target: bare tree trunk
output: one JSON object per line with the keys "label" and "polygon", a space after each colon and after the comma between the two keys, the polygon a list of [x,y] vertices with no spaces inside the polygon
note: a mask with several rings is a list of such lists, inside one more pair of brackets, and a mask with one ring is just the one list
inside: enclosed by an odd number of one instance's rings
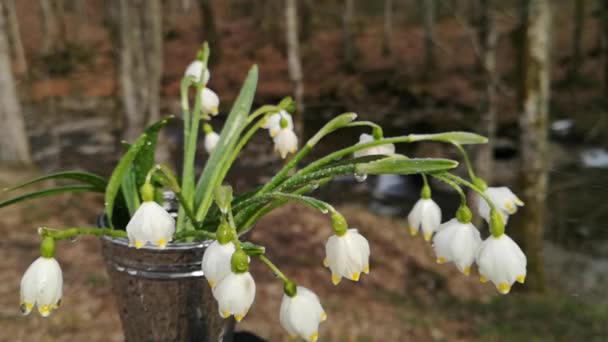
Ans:
{"label": "bare tree trunk", "polygon": [[601,3],[601,44],[603,63],[603,83],[604,97],[608,99],[608,0],[602,0]]}
{"label": "bare tree trunk", "polygon": [[353,70],[354,66],[355,51],[354,40],[353,24],[354,18],[354,0],[345,0],[345,7],[343,17],[343,34],[344,56],[344,65],[347,70]]}
{"label": "bare tree trunk", "polygon": [[199,0],[198,2],[199,4],[200,14],[202,22],[201,31],[202,29],[202,39],[208,42],[213,52],[211,56],[210,64],[215,64],[219,63],[221,56],[221,43],[215,20],[215,14],[213,7],[212,0]]}
{"label": "bare tree trunk", "polygon": [[421,0],[422,2],[424,37],[425,61],[424,63],[425,67],[425,72],[428,76],[433,71],[436,65],[434,49],[434,45],[433,30],[436,5],[435,0]]}
{"label": "bare tree trunk", "polygon": [[27,62],[19,28],[19,26],[15,4],[15,0],[2,0],[4,3],[3,15],[5,15],[7,26],[8,24],[9,39],[12,49],[15,62],[16,71],[19,75],[27,74]]}
{"label": "bare tree trunk", "polygon": [[[478,37],[481,50],[481,63],[484,74],[485,82],[485,91],[481,103],[481,117],[479,131],[490,139],[486,145],[480,145],[475,163],[477,175],[484,179],[488,184],[492,184],[493,164],[493,143],[496,133],[496,91],[497,87],[496,50],[497,34],[495,26],[495,22],[494,13],[492,9],[492,0],[479,0],[480,13],[478,27],[479,33]],[[478,196],[471,196],[470,200],[477,201]],[[479,221],[474,222],[479,224]]]}
{"label": "bare tree trunk", "polygon": [[63,47],[65,32],[64,28],[62,27],[63,9],[63,5],[62,0],[40,0],[42,14],[43,30],[42,47],[41,45],[42,54],[46,55],[56,51]]}
{"label": "bare tree trunk", "polygon": [[[3,15],[0,15],[0,164],[31,164],[31,159],[29,145],[24,122],[20,105],[11,68],[10,51],[8,40],[8,33],[9,29]],[[0,0],[0,13],[4,12],[5,3]]]}
{"label": "bare tree trunk", "polygon": [[392,23],[393,1],[391,0],[384,0],[384,21],[383,32],[382,51],[383,55],[387,56],[391,55],[392,51],[391,40],[392,42]]}
{"label": "bare tree trunk", "polygon": [[119,67],[122,100],[125,112],[126,124],[125,139],[132,142],[140,135],[148,124],[159,119],[160,101],[160,83],[162,71],[162,45],[161,10],[160,0],[120,0],[118,15],[118,31],[120,44]]}
{"label": "bare tree trunk", "polygon": [[582,53],[581,49],[582,39],[582,29],[584,21],[584,12],[585,8],[584,6],[585,0],[575,0],[574,23],[572,39],[572,54],[569,66],[568,75],[569,80],[576,80],[578,77],[578,71],[582,61]]}
{"label": "bare tree trunk", "polygon": [[302,137],[304,120],[303,119],[304,108],[303,97],[303,88],[302,69],[299,49],[298,30],[298,25],[297,0],[286,0],[285,12],[286,24],[286,32],[287,54],[289,72],[289,76],[293,85],[296,108],[296,113],[294,125],[298,136]]}
{"label": "bare tree trunk", "polygon": [[521,239],[522,247],[528,259],[527,288],[534,291],[541,291],[545,289],[542,250],[543,233],[545,222],[548,169],[547,161],[548,149],[548,117],[550,90],[551,11],[550,0],[530,0],[526,2],[525,25],[525,32],[523,76],[521,87],[521,107],[520,128],[521,132],[520,149],[522,154],[521,175],[521,180],[525,205],[519,214],[515,216],[514,224],[522,234]]}
{"label": "bare tree trunk", "polygon": [[310,38],[312,34],[313,28],[313,16],[314,10],[312,0],[304,0],[299,2],[299,17],[300,21],[299,30],[299,37],[301,42],[307,42]]}

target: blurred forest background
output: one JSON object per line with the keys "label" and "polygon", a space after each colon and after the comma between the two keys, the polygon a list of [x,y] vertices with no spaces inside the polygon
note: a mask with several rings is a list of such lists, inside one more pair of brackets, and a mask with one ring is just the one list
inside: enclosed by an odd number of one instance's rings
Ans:
{"label": "blurred forest background", "polygon": [[[346,176],[316,194],[338,203],[351,223],[369,236],[372,247],[372,273],[358,284],[341,284],[339,288],[317,280],[326,276],[321,264],[327,221],[306,209],[290,205],[264,218],[251,238],[268,246],[272,257],[299,282],[318,291],[330,317],[320,335],[330,341],[485,340],[605,341],[608,337],[608,203],[606,195],[608,180],[608,0],[324,0],[105,0],[0,0],[0,187],[6,187],[37,174],[68,169],[82,169],[108,176],[123,151],[121,140],[133,141],[147,124],[171,113],[180,116],[179,89],[183,72],[204,40],[211,42],[211,87],[221,96],[220,116],[211,122],[218,131],[251,63],[260,65],[260,81],[254,106],[275,102],[291,94],[297,101],[296,125],[303,142],[331,117],[350,110],[385,127],[385,136],[466,129],[491,137],[491,144],[471,150],[480,174],[492,184],[512,186],[526,203],[507,228],[527,252],[529,264],[528,281],[509,296],[496,295],[490,284],[479,284],[476,276],[464,277],[451,266],[436,266],[430,245],[406,235],[405,217],[419,194],[419,180],[407,177],[379,177],[360,183]],[[3,209],[0,218],[3,281],[0,287],[0,341],[121,340],[120,324],[96,239],[88,238],[60,249],[58,257],[65,271],[64,306],[49,319],[20,317],[18,307],[19,276],[37,255],[36,226],[91,225],[103,201],[98,195],[60,195],[51,206],[42,200]],[[286,339],[276,316],[281,286],[259,265],[253,268],[259,283],[257,304],[239,327],[273,341]],[[229,180],[240,192],[259,184],[281,165],[268,138],[259,133],[242,154]],[[183,136],[177,119],[165,134],[162,159],[178,166]],[[460,158],[452,148],[431,143],[398,147],[399,152],[413,156]],[[361,132],[338,134],[322,143],[312,157],[357,141]],[[456,195],[436,184],[435,192],[446,219],[452,216],[458,202]],[[206,157],[200,148],[200,169]]]}

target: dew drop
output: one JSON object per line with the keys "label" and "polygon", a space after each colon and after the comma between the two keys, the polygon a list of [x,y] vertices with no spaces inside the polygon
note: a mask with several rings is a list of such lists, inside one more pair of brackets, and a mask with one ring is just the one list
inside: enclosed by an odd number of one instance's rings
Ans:
{"label": "dew drop", "polygon": [[37,229],[37,233],[38,235],[42,235],[43,231],[43,228],[42,227],[38,227]]}
{"label": "dew drop", "polygon": [[133,276],[138,274],[138,271],[134,269],[127,269],[127,273],[130,275],[134,275]]}
{"label": "dew drop", "polygon": [[146,144],[149,146],[153,145],[152,144],[151,140],[150,142],[149,140]]}
{"label": "dew drop", "polygon": [[367,178],[367,174],[358,174],[356,173],[355,172],[354,177],[357,182],[362,182],[366,180]]}
{"label": "dew drop", "polygon": [[321,213],[324,214],[328,214],[329,212],[329,210],[324,208],[325,209],[321,209]]}
{"label": "dew drop", "polygon": [[311,181],[310,184],[312,190],[315,190],[319,188],[319,186],[320,186],[318,181]]}

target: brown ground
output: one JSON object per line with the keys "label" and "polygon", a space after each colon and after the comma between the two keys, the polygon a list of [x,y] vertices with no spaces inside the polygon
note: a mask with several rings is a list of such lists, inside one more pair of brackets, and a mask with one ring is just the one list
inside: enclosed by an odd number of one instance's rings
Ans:
{"label": "brown ground", "polygon": [[[285,273],[299,283],[312,289],[319,295],[330,318],[322,325],[321,335],[325,341],[392,341],[440,339],[444,336],[457,336],[461,340],[474,340],[475,334],[468,319],[439,314],[432,306],[439,298],[490,299],[495,293],[490,286],[481,285],[474,276],[464,277],[452,266],[435,265],[431,247],[420,238],[412,238],[407,233],[402,220],[395,221],[373,215],[359,207],[351,206],[340,208],[352,227],[357,227],[369,240],[372,248],[371,275],[362,277],[358,285],[345,280],[337,287],[331,284],[328,272],[321,266],[324,250],[324,242],[331,233],[329,218],[302,207],[291,205],[275,211],[260,221],[250,239],[268,247],[268,256],[278,264]],[[24,318],[18,310],[19,284],[22,273],[38,255],[37,226],[90,225],[101,206],[102,200],[98,195],[59,196],[52,200],[41,200],[3,209],[0,219],[0,232],[4,238],[0,244],[4,256],[0,262],[0,270],[4,280],[0,286],[0,341],[118,341],[122,339],[119,320],[101,255],[99,242],[93,237],[84,237],[75,242],[61,242],[58,247],[57,258],[64,272],[64,296],[61,308],[45,320],[34,313]],[[285,340],[286,336],[278,322],[278,308],[282,294],[281,285],[260,262],[254,262],[252,270],[258,286],[256,302],[246,319],[239,325],[239,329],[251,331],[271,341]],[[8,179],[16,179],[14,172],[2,172],[0,185],[5,186]]]}

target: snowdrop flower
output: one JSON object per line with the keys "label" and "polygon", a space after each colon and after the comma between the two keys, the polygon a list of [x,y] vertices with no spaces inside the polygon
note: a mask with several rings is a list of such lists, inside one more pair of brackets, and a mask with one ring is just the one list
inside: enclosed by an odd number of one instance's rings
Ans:
{"label": "snowdrop flower", "polygon": [[323,262],[325,267],[330,268],[332,275],[332,282],[335,286],[340,282],[342,277],[350,279],[354,281],[358,281],[361,273],[369,274],[369,265],[370,247],[367,239],[358,233],[357,229],[347,229],[343,235],[337,234],[332,236],[327,240],[325,248],[326,250],[326,257]]}
{"label": "snowdrop flower", "polygon": [[216,132],[212,131],[208,133],[206,133],[204,141],[204,146],[206,150],[210,155],[217,145],[220,139],[220,137]]}
{"label": "snowdrop flower", "polygon": [[213,294],[218,303],[220,317],[227,318],[233,314],[236,321],[240,321],[244,318],[254,301],[256,288],[254,280],[248,270],[248,264],[249,258],[243,251],[238,251],[233,254],[231,261],[232,267],[231,272],[227,275],[217,284],[213,290]]}
{"label": "snowdrop flower", "polygon": [[527,261],[526,257],[518,245],[509,237],[505,233],[497,237],[491,236],[481,243],[476,256],[476,263],[478,264],[481,282],[492,281],[496,286],[499,292],[503,294],[508,294],[514,282],[524,283],[526,275],[526,267]]}
{"label": "snowdrop flower", "polygon": [[[522,206],[525,204],[507,187],[488,187],[484,192],[496,208],[503,219],[503,223],[506,224],[508,220],[508,216],[517,213],[517,206]],[[484,218],[488,223],[490,220],[490,208],[486,201],[482,198],[479,198],[478,205],[478,209],[480,216]]]}
{"label": "snowdrop flower", "polygon": [[[355,158],[360,157],[371,155],[391,155],[395,153],[395,148],[394,144],[385,144],[383,145],[375,146],[356,151],[353,155]],[[362,133],[359,140],[358,145],[370,142],[374,140],[373,136],[368,134]]]}
{"label": "snowdrop flower", "polygon": [[438,230],[433,239],[433,245],[437,258],[437,263],[453,262],[461,272],[466,275],[470,275],[471,266],[475,259],[476,253],[481,242],[480,234],[473,224],[460,222],[457,218],[454,218],[440,225]]}
{"label": "snowdrop flower", "polygon": [[286,294],[283,297],[280,308],[280,322],[283,327],[293,339],[300,337],[310,342],[315,342],[318,338],[318,329],[320,322],[325,321],[327,317],[322,307],[316,294],[306,288],[301,286],[296,286],[296,294],[292,297]]}
{"label": "snowdrop flower", "polygon": [[[200,82],[200,79],[203,68],[204,65],[202,61],[198,60],[195,60],[188,66],[185,72],[186,77],[190,76],[194,77],[196,82]],[[205,75],[204,83],[207,84],[209,81],[210,77],[210,73],[208,69],[207,70],[206,68],[204,76]]]}
{"label": "snowdrop flower", "polygon": [[231,273],[231,258],[235,251],[235,246],[233,242],[230,242],[223,244],[216,240],[206,248],[202,261],[202,271],[211,288],[213,288],[228,275]]}
{"label": "snowdrop flower", "polygon": [[281,119],[286,119],[286,128],[293,130],[294,128],[293,119],[291,115],[284,110],[282,110],[279,112],[274,114],[267,118],[265,123],[261,127],[265,129],[268,129],[270,136],[274,138],[278,135],[282,128],[281,123]]}
{"label": "snowdrop flower", "polygon": [[429,242],[434,232],[438,229],[441,222],[441,208],[430,198],[422,198],[416,202],[408,216],[408,223],[411,235],[416,236],[421,227],[422,228],[424,239]]}
{"label": "snowdrop flower", "polygon": [[158,204],[152,200],[144,201],[137,210],[127,225],[126,229],[130,246],[134,246],[138,249],[143,247],[147,242],[160,248],[164,248],[168,242],[172,240],[175,229],[175,221],[173,217]]}
{"label": "snowdrop flower", "polygon": [[59,264],[54,257],[47,257],[41,256],[32,263],[28,268],[21,279],[20,302],[20,310],[25,315],[29,314],[36,305],[41,316],[48,317],[54,309],[59,307],[62,296],[62,288],[63,284],[62,271]]}
{"label": "snowdrop flower", "polygon": [[285,159],[288,153],[294,153],[297,151],[298,143],[298,139],[294,131],[288,128],[283,128],[273,140],[275,145],[274,147],[275,151],[278,151],[283,159]]}
{"label": "snowdrop flower", "polygon": [[201,90],[201,109],[202,113],[206,114],[217,115],[219,112],[219,99],[216,93],[210,89],[206,87]]}

